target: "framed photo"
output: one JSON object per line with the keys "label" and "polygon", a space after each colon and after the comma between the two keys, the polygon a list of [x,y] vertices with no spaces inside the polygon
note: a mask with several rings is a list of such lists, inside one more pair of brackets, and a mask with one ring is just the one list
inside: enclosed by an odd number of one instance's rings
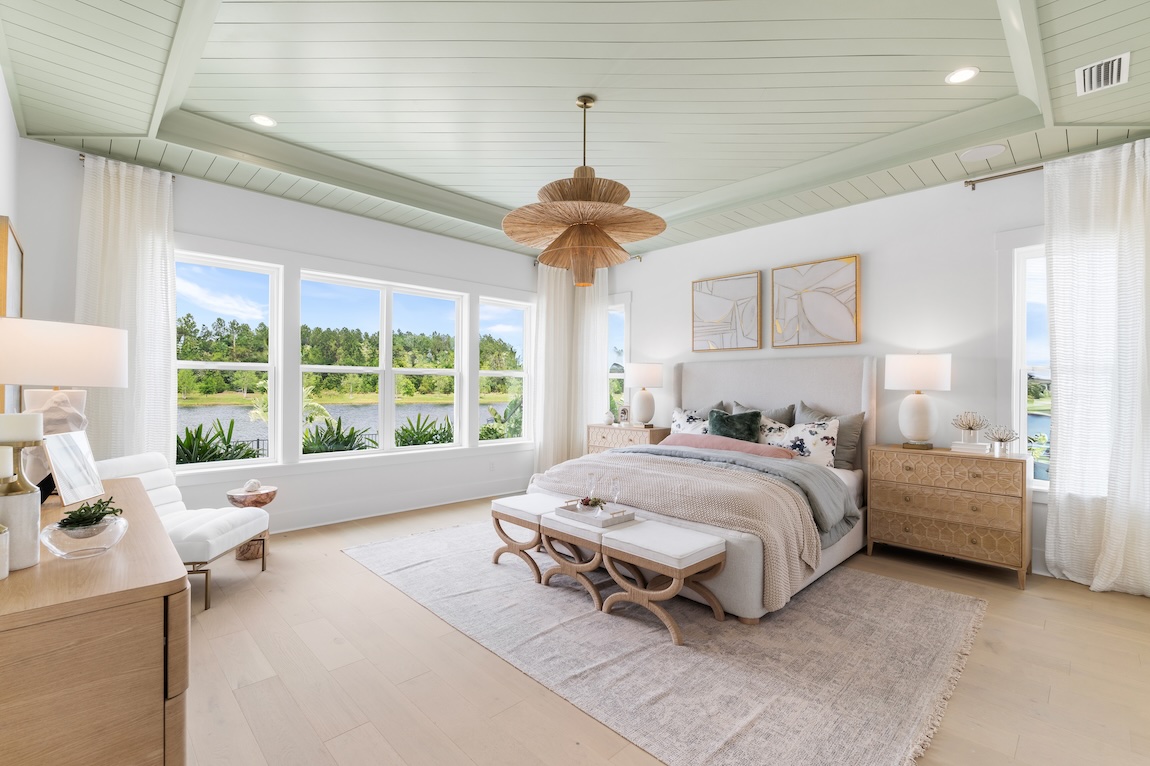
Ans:
{"label": "framed photo", "polygon": [[692,351],[714,351],[761,348],[761,273],[755,271],[694,281],[692,285]]}
{"label": "framed photo", "polygon": [[777,348],[853,344],[860,342],[859,321],[859,254],[772,269],[772,297],[771,320],[772,347]]}
{"label": "framed photo", "polygon": [[618,424],[623,425],[628,424],[630,420],[630,414],[631,410],[629,405],[621,405],[618,409]]}
{"label": "framed photo", "polygon": [[48,435],[43,439],[58,492],[64,505],[68,505],[102,495],[104,491],[86,433],[81,431]]}
{"label": "framed photo", "polygon": [[[0,317],[20,317],[22,313],[23,251],[7,216],[0,216]],[[0,412],[19,413],[19,387],[14,385],[0,386]]]}

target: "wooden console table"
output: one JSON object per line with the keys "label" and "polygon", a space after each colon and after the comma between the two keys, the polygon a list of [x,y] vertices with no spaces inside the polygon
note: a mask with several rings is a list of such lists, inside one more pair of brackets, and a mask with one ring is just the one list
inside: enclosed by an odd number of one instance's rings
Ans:
{"label": "wooden console table", "polygon": [[[16,571],[0,583],[0,680],[0,761],[21,765],[184,764],[190,606],[187,573],[138,478],[105,481],[103,485],[130,525],[122,541],[106,553],[89,559],[63,560],[44,551],[39,565]],[[41,528],[62,518],[63,511],[55,498],[41,510]]]}

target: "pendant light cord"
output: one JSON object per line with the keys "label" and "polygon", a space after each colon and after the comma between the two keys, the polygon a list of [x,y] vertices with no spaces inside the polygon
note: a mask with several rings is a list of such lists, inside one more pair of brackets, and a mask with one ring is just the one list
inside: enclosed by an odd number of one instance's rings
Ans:
{"label": "pendant light cord", "polygon": [[583,107],[582,111],[583,113],[583,159],[582,163],[584,167],[587,165],[586,159],[587,141],[587,107]]}

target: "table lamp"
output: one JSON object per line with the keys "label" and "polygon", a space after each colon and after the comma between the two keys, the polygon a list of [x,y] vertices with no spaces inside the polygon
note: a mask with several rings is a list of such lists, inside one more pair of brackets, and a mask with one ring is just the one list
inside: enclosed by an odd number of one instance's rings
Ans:
{"label": "table lamp", "polygon": [[938,415],[934,403],[923,391],[949,391],[951,386],[951,354],[888,354],[885,358],[885,390],[913,390],[903,401],[899,409],[899,428],[907,441],[902,446],[907,449],[933,449],[933,444],[929,441],[938,428]]}
{"label": "table lamp", "polygon": [[662,387],[663,381],[663,365],[659,363],[631,363],[626,366],[624,378],[626,386],[630,388],[638,387],[640,390],[632,394],[631,405],[631,417],[632,421],[644,427],[652,427],[650,422],[654,416],[655,410],[654,397],[647,388]]}

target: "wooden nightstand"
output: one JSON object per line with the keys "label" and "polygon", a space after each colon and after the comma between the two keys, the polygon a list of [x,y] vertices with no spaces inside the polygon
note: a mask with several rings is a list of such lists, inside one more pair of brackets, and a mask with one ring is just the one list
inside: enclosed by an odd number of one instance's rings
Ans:
{"label": "wooden nightstand", "polygon": [[655,427],[647,428],[636,426],[629,426],[597,424],[587,426],[587,433],[588,453],[601,452],[611,448],[646,444],[658,444],[670,434],[671,429],[667,427]]}
{"label": "wooden nightstand", "polygon": [[1030,465],[1028,455],[996,458],[955,453],[945,449],[907,450],[889,444],[872,447],[869,453],[867,553],[871,553],[875,541],[1017,570],[1019,588],[1023,590],[1031,561],[1031,527],[1029,487]]}

